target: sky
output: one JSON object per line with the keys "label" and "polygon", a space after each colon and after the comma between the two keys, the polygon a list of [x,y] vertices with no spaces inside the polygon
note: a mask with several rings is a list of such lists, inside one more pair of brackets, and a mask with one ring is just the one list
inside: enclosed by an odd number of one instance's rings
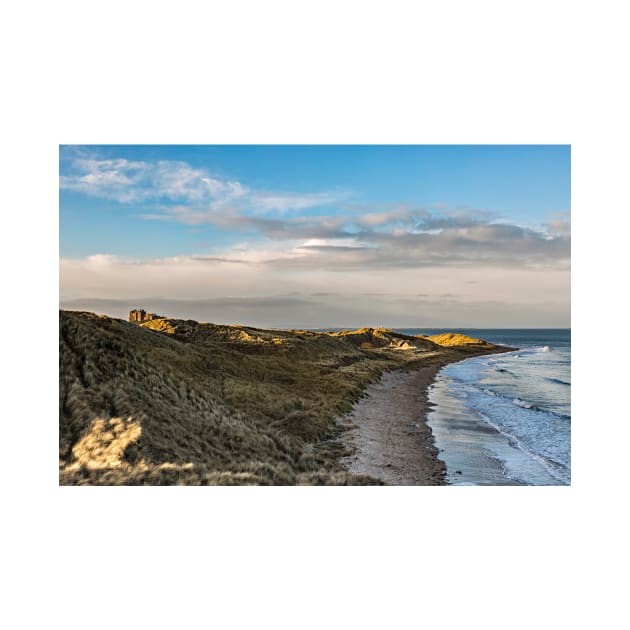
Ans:
{"label": "sky", "polygon": [[279,328],[310,328],[376,326],[401,327],[570,327],[570,147],[566,145],[306,146],[301,145],[161,146],[82,146],[60,146],[60,308],[92,311],[126,319],[131,308],[140,307],[171,317]]}

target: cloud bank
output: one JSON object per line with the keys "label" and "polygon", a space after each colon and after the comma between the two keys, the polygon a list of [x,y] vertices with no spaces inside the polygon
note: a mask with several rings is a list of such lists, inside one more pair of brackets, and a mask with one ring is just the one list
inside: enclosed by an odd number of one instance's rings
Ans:
{"label": "cloud bank", "polygon": [[60,259],[61,302],[70,308],[88,308],[87,304],[106,306],[119,317],[136,304],[174,316],[272,326],[308,326],[312,327],[379,324],[401,326],[568,326],[570,302],[570,214],[556,212],[545,225],[518,225],[495,212],[434,204],[428,207],[399,203],[361,203],[329,191],[298,193],[256,190],[238,181],[224,178],[179,161],[135,161],[78,157],[72,161],[71,171],[60,178],[60,188],[141,208],[139,215],[148,222],[159,221],[182,227],[198,226],[211,229],[212,239],[196,243],[180,256],[139,259],[102,253],[75,259]]}
{"label": "cloud bank", "polygon": [[170,316],[222,323],[237,323],[273,327],[402,326],[516,327],[551,326],[563,327],[569,325],[569,286],[567,270],[503,268],[481,266],[401,268],[394,272],[389,268],[356,269],[349,273],[315,268],[307,269],[281,264],[277,259],[273,264],[248,262],[237,264],[219,259],[187,256],[138,261],[109,256],[95,256],[81,259],[61,259],[62,308],[93,310],[124,318],[132,307],[140,306]]}

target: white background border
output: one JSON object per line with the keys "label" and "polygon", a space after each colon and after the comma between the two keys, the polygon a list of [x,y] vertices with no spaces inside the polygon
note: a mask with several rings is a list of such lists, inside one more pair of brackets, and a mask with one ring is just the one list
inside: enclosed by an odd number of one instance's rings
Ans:
{"label": "white background border", "polygon": [[[433,625],[443,628],[622,627],[622,583],[615,571],[627,572],[628,552],[623,480],[627,433],[620,357],[629,322],[616,297],[626,291],[628,99],[626,93],[627,24],[618,2],[369,2],[121,2],[21,2],[2,8],[0,43],[4,65],[3,168],[6,199],[3,235],[5,379],[8,406],[4,419],[4,627],[127,628],[215,627],[220,628],[411,628]],[[572,145],[573,219],[573,486],[569,488],[57,488],[58,145],[62,143],[439,143],[559,143]]]}

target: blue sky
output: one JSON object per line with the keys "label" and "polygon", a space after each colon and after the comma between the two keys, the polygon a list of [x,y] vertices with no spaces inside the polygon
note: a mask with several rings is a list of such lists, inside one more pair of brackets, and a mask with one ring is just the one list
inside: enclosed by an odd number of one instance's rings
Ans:
{"label": "blue sky", "polygon": [[[440,325],[444,318],[462,325],[569,325],[570,196],[570,146],[150,146],[65,146],[60,148],[60,207],[61,299],[72,307],[89,302],[121,317],[130,301],[142,299],[183,315],[187,308],[202,317],[218,314],[264,325],[364,325],[367,310],[385,325]],[[529,295],[528,301],[518,297],[519,289]]]}
{"label": "blue sky", "polygon": [[[234,146],[148,146],[62,147],[60,151],[60,174],[66,177],[78,172],[73,166],[78,154],[101,159],[122,159],[147,162],[169,161],[185,163],[196,169],[202,169],[220,179],[237,181],[256,189],[289,193],[326,193],[341,201],[359,204],[415,204],[428,207],[445,205],[453,209],[461,206],[494,212],[499,217],[521,224],[543,224],[556,212],[568,212],[570,208],[570,148],[565,146]],[[191,230],[189,226],[145,220],[141,217],[160,205],[176,204],[177,200],[166,197],[147,200],[141,203],[121,202],[62,187],[60,191],[60,255],[73,257],[102,252],[139,256],[177,255],[198,249],[199,235],[220,245],[233,236],[208,224]],[[326,207],[318,204],[299,210],[302,215],[316,214]]]}

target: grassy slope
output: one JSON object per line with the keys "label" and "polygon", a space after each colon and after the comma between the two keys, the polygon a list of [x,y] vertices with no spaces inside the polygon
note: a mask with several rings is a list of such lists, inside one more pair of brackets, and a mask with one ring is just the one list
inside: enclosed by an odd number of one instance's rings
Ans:
{"label": "grassy slope", "polygon": [[498,350],[486,343],[443,347],[426,338],[411,337],[376,328],[325,334],[302,331],[273,331],[164,319],[138,325],[94,314],[60,311],[60,484],[352,484],[379,483],[374,479],[348,474],[336,463],[341,449],[335,417],[349,411],[368,383],[377,378],[383,370],[456,360],[468,355]]}

